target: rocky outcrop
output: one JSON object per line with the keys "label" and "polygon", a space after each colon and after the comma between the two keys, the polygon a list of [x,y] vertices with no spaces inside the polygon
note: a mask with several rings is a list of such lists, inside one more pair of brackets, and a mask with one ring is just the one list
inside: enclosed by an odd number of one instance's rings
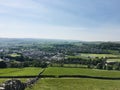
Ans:
{"label": "rocky outcrop", "polygon": [[0,90],[24,90],[26,86],[26,85],[19,80],[15,80],[11,79],[13,80],[8,80],[0,86]]}

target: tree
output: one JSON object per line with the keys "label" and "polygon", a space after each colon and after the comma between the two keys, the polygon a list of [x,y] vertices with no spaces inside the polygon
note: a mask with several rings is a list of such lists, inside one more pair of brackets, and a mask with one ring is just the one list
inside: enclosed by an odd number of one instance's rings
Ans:
{"label": "tree", "polygon": [[23,67],[29,67],[30,65],[30,61],[26,61],[23,63]]}
{"label": "tree", "polygon": [[98,69],[103,69],[103,64],[102,63],[98,63],[96,67]]}
{"label": "tree", "polygon": [[113,70],[113,66],[111,65],[107,65],[106,68],[108,70]]}
{"label": "tree", "polygon": [[11,68],[22,68],[23,66],[23,64],[19,62],[10,62]]}
{"label": "tree", "polygon": [[7,65],[4,61],[0,61],[0,68],[6,68],[7,66]]}
{"label": "tree", "polygon": [[45,68],[49,65],[45,62],[44,62],[41,64],[41,68]]}
{"label": "tree", "polygon": [[117,62],[113,65],[113,69],[116,70],[120,70],[120,63],[118,62]]}

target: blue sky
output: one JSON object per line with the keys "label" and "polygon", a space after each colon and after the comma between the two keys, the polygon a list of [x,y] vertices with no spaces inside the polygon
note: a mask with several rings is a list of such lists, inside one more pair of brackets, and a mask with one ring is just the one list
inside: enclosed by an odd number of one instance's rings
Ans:
{"label": "blue sky", "polygon": [[0,0],[0,37],[17,38],[39,38],[60,39],[70,39],[74,40],[91,41],[119,41],[120,39],[120,9],[120,0]]}

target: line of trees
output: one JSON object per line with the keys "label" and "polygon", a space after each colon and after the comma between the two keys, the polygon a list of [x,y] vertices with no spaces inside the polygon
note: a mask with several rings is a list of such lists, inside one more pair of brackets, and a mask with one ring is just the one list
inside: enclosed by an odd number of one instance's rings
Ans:
{"label": "line of trees", "polygon": [[84,65],[88,67],[86,68],[92,68],[90,69],[96,68],[94,69],[108,70],[120,70],[120,62],[109,62],[111,63],[107,62],[107,58],[99,58],[95,57],[97,58],[92,58],[88,57],[88,58],[74,57],[70,57],[68,58],[67,58],[63,60],[53,61],[51,65],[49,66],[53,66],[64,67],[64,65],[68,64],[68,65],[70,68],[72,63],[74,66],[74,67],[78,67],[78,63],[80,65]]}
{"label": "line of trees", "polygon": [[33,61],[27,61],[23,62],[11,61],[9,63],[3,62],[5,61],[0,61],[0,68],[8,68],[6,67],[13,68],[18,68],[31,67],[37,67],[46,68],[48,65],[48,63],[35,60]]}

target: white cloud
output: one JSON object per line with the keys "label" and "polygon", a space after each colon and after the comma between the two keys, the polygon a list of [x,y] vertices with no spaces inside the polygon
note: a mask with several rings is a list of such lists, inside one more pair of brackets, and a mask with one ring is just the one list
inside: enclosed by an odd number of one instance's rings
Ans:
{"label": "white cloud", "polygon": [[23,16],[27,17],[25,16],[32,17],[39,17],[41,14],[41,16],[46,13],[48,13],[48,11],[47,6],[46,8],[43,4],[37,3],[32,0],[1,0],[0,3],[0,13],[5,14],[9,16],[9,15],[14,16]]}
{"label": "white cloud", "polygon": [[115,27],[111,26],[110,26],[94,28],[96,30],[93,30],[93,28],[74,27],[60,26],[51,25],[43,24],[35,24],[27,23],[17,22],[18,23],[11,22],[13,23],[8,23],[0,24],[0,37],[9,37],[26,38],[44,38],[61,39],[70,39],[77,40],[94,41],[108,41],[115,40],[113,41],[120,40],[119,36],[118,38],[120,31],[120,27],[114,26]]}
{"label": "white cloud", "polygon": [[45,9],[45,7],[40,4],[37,3],[32,0],[1,0],[0,3],[1,6],[5,6],[11,8],[15,8],[26,9],[30,9],[28,8],[33,9],[37,9],[38,7],[42,9]]}
{"label": "white cloud", "polygon": [[[91,18],[85,17],[84,14],[87,14],[83,12],[91,13],[93,9],[93,12],[97,11],[96,10],[96,6],[92,6],[92,3],[89,4],[88,2],[84,2],[82,3],[84,4],[79,6],[79,2],[76,6],[72,4],[76,4],[69,1],[69,5],[67,4],[68,2],[65,2],[65,0],[19,0],[0,0],[0,37],[19,37],[26,38],[52,38],[69,39],[89,40],[120,40],[119,34],[120,32],[119,28],[120,29],[119,25],[115,25],[108,23],[107,24],[109,25],[101,26],[105,24],[105,22],[101,23],[102,22],[98,23],[101,25],[99,27],[95,25],[100,21],[96,21]],[[89,29],[87,26],[88,25],[89,27],[89,24],[95,26],[91,26]],[[87,24],[85,27],[84,24]],[[85,6],[86,4],[87,6],[87,7]],[[78,14],[75,13],[79,12],[78,13]],[[68,26],[66,25],[67,23],[68,25]],[[83,25],[84,27],[81,26]],[[97,28],[92,28],[95,27]]]}

